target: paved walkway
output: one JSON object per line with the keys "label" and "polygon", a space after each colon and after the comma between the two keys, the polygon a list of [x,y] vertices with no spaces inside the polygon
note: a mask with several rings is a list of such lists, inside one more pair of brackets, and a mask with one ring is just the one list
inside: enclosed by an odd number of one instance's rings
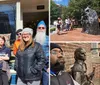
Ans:
{"label": "paved walkway", "polygon": [[82,28],[81,30],[81,28],[78,28],[71,31],[69,31],[67,32],[69,33],[60,35],[54,34],[50,35],[51,42],[52,41],[100,41],[100,35],[93,35],[85,33],[81,33]]}

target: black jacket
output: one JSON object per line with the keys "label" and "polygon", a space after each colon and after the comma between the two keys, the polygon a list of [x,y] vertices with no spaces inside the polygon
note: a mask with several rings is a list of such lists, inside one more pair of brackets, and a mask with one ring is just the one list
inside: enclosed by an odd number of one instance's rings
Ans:
{"label": "black jacket", "polygon": [[42,76],[41,72],[42,74],[42,69],[44,68],[45,60],[44,51],[43,53],[42,46],[40,44],[35,42],[34,45],[34,47],[30,46],[32,45],[29,46],[23,51],[18,50],[17,54],[16,55],[15,68],[17,72],[18,77],[23,80],[28,81],[37,81],[41,79],[41,74]]}
{"label": "black jacket", "polygon": [[51,75],[51,80],[50,78],[51,82],[50,80],[50,85],[74,85],[74,83],[70,75],[66,72],[61,72],[61,74],[59,75]]}

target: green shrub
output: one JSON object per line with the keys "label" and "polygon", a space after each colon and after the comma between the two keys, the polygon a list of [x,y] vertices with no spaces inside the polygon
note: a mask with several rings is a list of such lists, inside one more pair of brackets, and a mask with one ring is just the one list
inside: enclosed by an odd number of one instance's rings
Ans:
{"label": "green shrub", "polygon": [[51,32],[55,31],[57,29],[55,28],[51,28],[50,31]]}

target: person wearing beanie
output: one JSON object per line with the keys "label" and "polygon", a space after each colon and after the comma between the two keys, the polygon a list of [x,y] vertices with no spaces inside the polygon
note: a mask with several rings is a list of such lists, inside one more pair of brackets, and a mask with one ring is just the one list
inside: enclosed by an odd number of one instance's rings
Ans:
{"label": "person wearing beanie", "polygon": [[21,35],[22,29],[18,29],[16,32],[17,38],[14,43],[13,46],[13,53],[15,56],[18,49],[19,45],[21,41]]}
{"label": "person wearing beanie", "polygon": [[58,44],[54,43],[50,43],[50,85],[79,85],[76,81],[72,79],[71,75],[64,71],[64,65],[65,61],[63,55],[63,50],[62,49]]}
{"label": "person wearing beanie", "polygon": [[33,30],[30,28],[24,28],[21,33],[22,33],[22,37],[21,42],[19,46],[19,48],[16,54],[15,65],[15,69],[17,73],[18,78],[17,83],[17,85],[40,85],[41,77],[42,79],[42,74],[41,72],[44,67],[45,61],[45,57],[42,47],[39,43],[35,42],[34,41],[32,37],[33,33]]}
{"label": "person wearing beanie", "polygon": [[22,31],[22,33],[27,32],[25,33],[30,33],[28,34],[33,35],[33,29],[31,28],[24,28]]}
{"label": "person wearing beanie", "polygon": [[40,43],[42,45],[46,43],[48,43],[49,38],[46,34],[46,30],[47,28],[45,22],[43,20],[38,23],[36,32],[35,41]]}
{"label": "person wearing beanie", "polygon": [[45,22],[42,20],[38,23],[37,28],[37,32],[34,40],[39,43],[41,44],[46,56],[45,68],[43,70],[42,81],[42,85],[49,85],[49,72],[48,74],[49,66],[49,38],[46,34],[46,30],[47,28]]}

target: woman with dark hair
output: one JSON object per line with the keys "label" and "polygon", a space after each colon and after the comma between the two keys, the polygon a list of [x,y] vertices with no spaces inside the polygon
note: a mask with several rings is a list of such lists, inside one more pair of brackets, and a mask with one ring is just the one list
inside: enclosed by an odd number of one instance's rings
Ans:
{"label": "woman with dark hair", "polygon": [[62,21],[60,17],[58,17],[57,26],[57,34],[60,35],[62,33],[60,32],[61,30]]}
{"label": "woman with dark hair", "polygon": [[42,46],[38,43],[34,42],[32,37],[33,33],[33,30],[30,28],[24,28],[22,32],[22,38],[21,43],[17,52],[16,57],[15,64],[15,68],[17,72],[18,78],[17,85],[40,85],[40,81],[42,76],[42,69],[44,68],[45,60],[44,51],[43,53]]}
{"label": "woman with dark hair", "polygon": [[8,69],[10,71],[8,63],[9,59],[9,58],[11,55],[11,50],[7,47],[5,45],[5,38],[1,36],[0,37],[0,85],[9,85],[8,82],[9,78],[8,77],[10,76],[7,76]]}

